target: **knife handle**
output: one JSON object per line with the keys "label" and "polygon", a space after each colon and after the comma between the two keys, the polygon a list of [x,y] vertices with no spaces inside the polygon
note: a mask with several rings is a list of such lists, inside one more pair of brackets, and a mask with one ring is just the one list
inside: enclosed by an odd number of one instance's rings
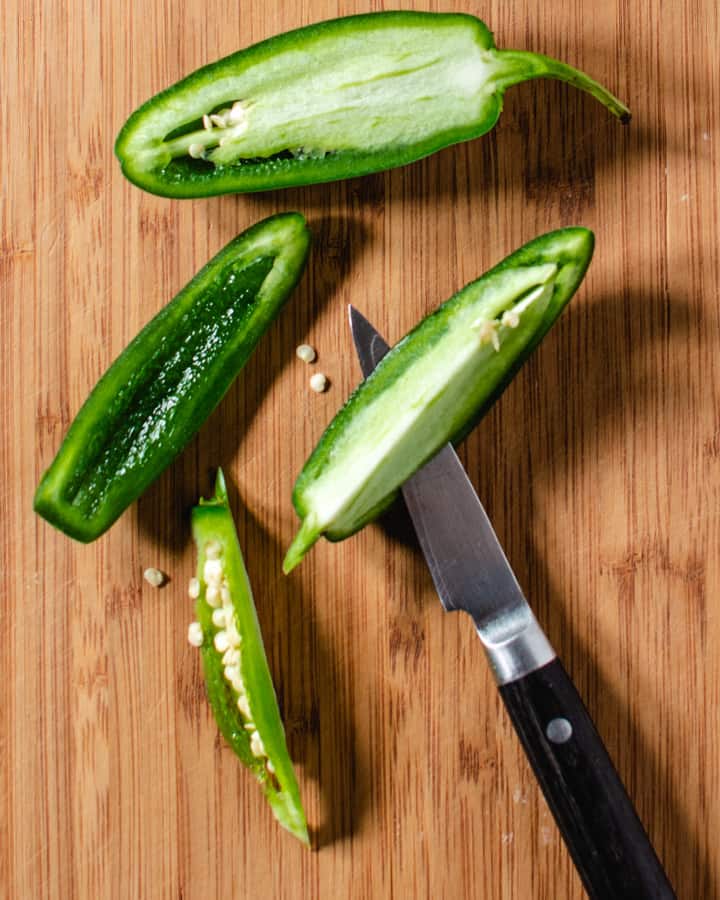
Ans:
{"label": "knife handle", "polygon": [[498,688],[502,698],[591,900],[674,900],[676,896],[615,768],[583,702],[559,659]]}

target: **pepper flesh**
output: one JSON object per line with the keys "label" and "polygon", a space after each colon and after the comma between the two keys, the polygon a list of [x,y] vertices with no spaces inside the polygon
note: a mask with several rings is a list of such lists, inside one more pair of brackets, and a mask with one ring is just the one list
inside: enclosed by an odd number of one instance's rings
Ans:
{"label": "pepper flesh", "polygon": [[59,452],[39,483],[33,508],[56,527],[77,540],[88,542],[99,537],[172,461],[219,402],[298,281],[306,261],[310,237],[304,218],[293,212],[263,220],[231,241],[134,339],[101,378],[72,423]]}
{"label": "pepper flesh", "polygon": [[232,192],[248,192],[343,179],[404,165],[450,145],[483,135],[495,125],[502,109],[502,96],[508,86],[543,76],[566,81],[594,96],[622,121],[630,120],[629,109],[598,83],[572,67],[545,56],[524,51],[498,50],[486,25],[471,15],[416,12],[381,12],[329,20],[268,39],[204,67],[147,101],[131,115],[118,136],[115,149],[125,175],[142,189],[169,197],[197,197]]}
{"label": "pepper flesh", "polygon": [[292,501],[303,523],[282,564],[286,573],[293,569],[322,534],[334,542],[350,536],[379,514],[393,501],[400,486],[449,441],[457,444],[484,415],[552,325],[581,282],[593,253],[593,233],[583,228],[570,228],[544,234],[522,247],[476,281],[468,285],[421,322],[383,358],[370,376],[361,383],[327,428],[296,481]]}
{"label": "pepper flesh", "polygon": [[[219,729],[232,749],[258,780],[278,822],[304,843],[309,844],[307,826],[293,765],[287,749],[284,730],[267,660],[252,593],[229,504],[223,472],[218,470],[214,497],[201,501],[192,511],[192,529],[198,552],[198,580],[200,587],[196,608],[197,619],[202,628],[203,640],[200,649],[208,698]],[[220,652],[215,645],[216,635],[234,630],[238,639],[234,644],[238,657],[236,664],[222,661],[228,651]],[[218,586],[215,590],[226,598],[208,601],[208,582],[206,565],[209,559],[216,561]],[[220,629],[213,623],[213,611],[224,609],[225,623]],[[240,712],[237,700],[242,694],[249,717]],[[232,615],[233,625],[229,626],[227,618]]]}

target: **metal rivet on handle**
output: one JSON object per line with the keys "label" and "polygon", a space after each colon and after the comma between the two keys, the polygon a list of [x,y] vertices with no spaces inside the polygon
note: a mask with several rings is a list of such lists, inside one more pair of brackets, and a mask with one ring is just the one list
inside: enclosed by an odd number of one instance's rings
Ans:
{"label": "metal rivet on handle", "polygon": [[571,737],[573,733],[573,729],[571,724],[567,718],[554,718],[546,725],[545,733],[548,740],[556,744],[562,744],[568,741]]}

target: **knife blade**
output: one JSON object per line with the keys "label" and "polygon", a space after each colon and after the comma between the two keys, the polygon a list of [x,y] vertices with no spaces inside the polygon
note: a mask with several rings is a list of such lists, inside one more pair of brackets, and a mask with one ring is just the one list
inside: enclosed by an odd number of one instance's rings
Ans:
{"label": "knife blade", "polygon": [[[589,714],[571,680],[538,623],[518,583],[484,509],[453,447],[449,443],[402,486],[402,493],[441,602],[446,611],[464,610],[471,616],[495,676],[501,696],[586,889],[592,900],[673,900],[675,893]],[[349,306],[350,327],[363,374],[367,378],[390,348],[364,316]]]}

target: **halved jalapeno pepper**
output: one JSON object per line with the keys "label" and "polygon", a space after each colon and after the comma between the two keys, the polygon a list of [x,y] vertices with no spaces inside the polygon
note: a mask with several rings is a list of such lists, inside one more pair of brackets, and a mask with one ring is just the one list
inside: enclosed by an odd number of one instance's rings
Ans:
{"label": "halved jalapeno pepper", "polygon": [[198,552],[197,576],[190,583],[190,595],[197,598],[196,613],[198,619],[189,626],[188,637],[190,643],[200,648],[208,698],[219,729],[236,754],[258,779],[278,822],[305,843],[309,843],[306,820],[269,669],[252,594],[228,500],[223,474],[219,469],[213,498],[201,501],[192,511],[192,529]]}
{"label": "halved jalapeno pepper", "polygon": [[366,380],[361,383],[325,431],[296,481],[292,501],[303,523],[284,560],[284,571],[291,571],[322,534],[332,541],[344,540],[382,512],[393,500],[400,486],[449,441],[458,443],[486,412],[554,322],[579,285],[590,262],[594,240],[591,232],[583,228],[568,228],[537,237],[444,303],[392,348]]}
{"label": "halved jalapeno pepper", "polygon": [[394,11],[352,16],[323,22],[273,37],[200,69],[147,101],[131,115],[117,138],[115,150],[126,177],[145,190],[170,197],[198,197],[231,192],[248,192],[343,179],[404,165],[450,145],[482,135],[494,126],[501,112],[505,88],[530,79],[545,77],[566,81],[594,96],[622,121],[630,120],[628,108],[598,83],[565,63],[531,52],[498,50],[487,27],[473,15]]}
{"label": "halved jalapeno pepper", "polygon": [[137,335],[99,381],[74,420],[55,459],[45,473],[35,495],[34,509],[59,529],[77,540],[88,542],[100,536],[180,452],[221,399],[286,300],[303,271],[309,247],[309,233],[304,219],[299,213],[286,213],[263,220],[234,239]]}

